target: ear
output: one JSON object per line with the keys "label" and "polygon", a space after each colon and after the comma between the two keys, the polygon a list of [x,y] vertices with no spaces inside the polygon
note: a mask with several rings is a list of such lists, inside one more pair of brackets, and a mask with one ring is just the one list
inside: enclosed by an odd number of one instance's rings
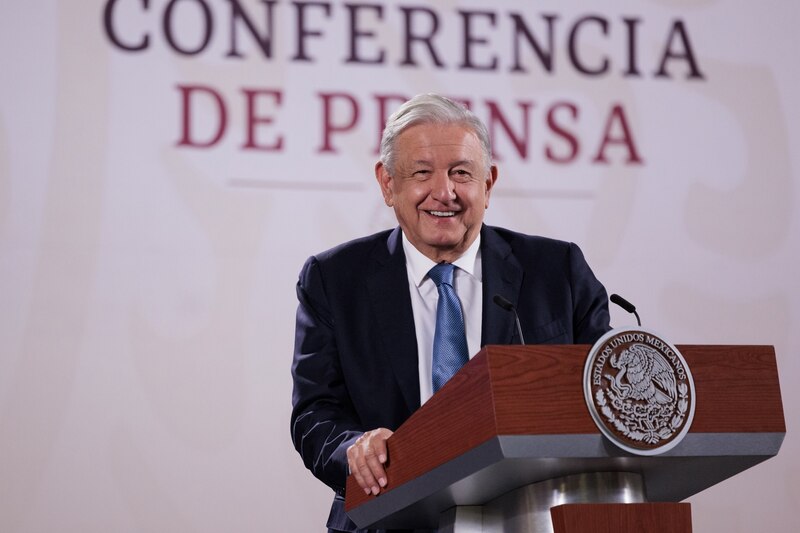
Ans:
{"label": "ear", "polygon": [[393,207],[394,199],[393,201],[392,179],[388,171],[381,161],[378,161],[375,166],[375,176],[381,189],[385,204],[390,207]]}
{"label": "ear", "polygon": [[486,188],[485,203],[485,208],[489,208],[489,202],[491,191],[497,179],[498,175],[498,169],[496,165],[491,165],[489,172],[487,175],[485,183]]}

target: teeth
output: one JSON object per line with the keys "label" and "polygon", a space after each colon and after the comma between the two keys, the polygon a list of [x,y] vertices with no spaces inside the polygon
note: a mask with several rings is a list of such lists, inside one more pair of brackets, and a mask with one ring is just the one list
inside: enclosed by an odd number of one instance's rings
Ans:
{"label": "teeth", "polygon": [[451,211],[430,211],[431,214],[438,217],[450,217],[455,215],[455,212]]}

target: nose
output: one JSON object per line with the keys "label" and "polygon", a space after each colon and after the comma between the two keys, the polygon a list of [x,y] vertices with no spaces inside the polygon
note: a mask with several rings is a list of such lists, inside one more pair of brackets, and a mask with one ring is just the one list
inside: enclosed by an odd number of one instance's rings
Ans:
{"label": "nose", "polygon": [[435,173],[432,179],[431,190],[431,197],[436,200],[443,203],[448,203],[456,199],[455,188],[455,184],[446,171],[440,171]]}

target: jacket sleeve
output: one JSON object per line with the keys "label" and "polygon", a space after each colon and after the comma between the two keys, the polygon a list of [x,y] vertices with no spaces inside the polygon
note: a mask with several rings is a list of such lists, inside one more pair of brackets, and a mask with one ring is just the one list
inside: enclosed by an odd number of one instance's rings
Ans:
{"label": "jacket sleeve", "polygon": [[573,243],[570,243],[570,274],[572,290],[573,312],[574,344],[593,344],[610,329],[610,318],[607,293],[603,285],[595,276],[585,259],[579,247]]}
{"label": "jacket sleeve", "polygon": [[296,318],[295,344],[292,368],[293,384],[291,426],[292,439],[306,466],[315,476],[332,488],[340,495],[344,494],[347,472],[346,450],[363,432],[345,383],[335,336],[335,320],[326,295],[324,281],[319,264],[313,256],[306,263],[301,271],[297,287],[298,306]]}

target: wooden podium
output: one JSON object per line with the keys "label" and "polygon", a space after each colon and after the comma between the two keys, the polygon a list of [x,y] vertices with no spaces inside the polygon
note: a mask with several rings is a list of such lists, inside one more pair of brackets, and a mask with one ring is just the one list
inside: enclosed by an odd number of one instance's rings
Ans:
{"label": "wooden podium", "polygon": [[693,374],[696,392],[696,411],[690,431],[678,445],[664,454],[645,457],[623,452],[599,433],[585,403],[582,381],[584,364],[591,346],[585,345],[487,346],[389,438],[388,486],[378,497],[364,495],[351,476],[347,485],[346,511],[358,527],[412,529],[439,528],[440,533],[464,531],[507,532],[554,531],[560,533],[614,531],[691,532],[690,504],[676,503],[777,454],[786,433],[775,356],[772,346],[677,345]]}

